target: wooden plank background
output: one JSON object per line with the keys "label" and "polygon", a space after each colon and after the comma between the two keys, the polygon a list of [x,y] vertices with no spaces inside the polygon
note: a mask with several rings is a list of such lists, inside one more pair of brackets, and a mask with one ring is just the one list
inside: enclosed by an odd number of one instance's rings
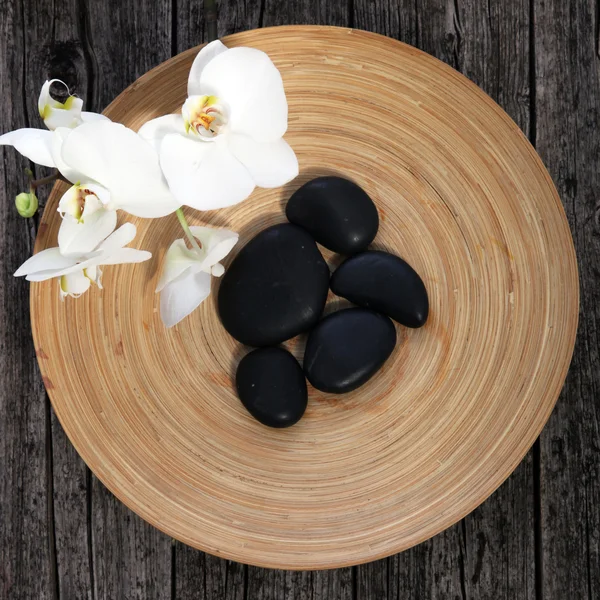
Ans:
{"label": "wooden plank background", "polygon": [[[195,551],[155,530],[119,503],[93,476],[71,446],[52,411],[38,371],[30,333],[27,283],[11,275],[31,253],[38,220],[18,217],[12,200],[24,183],[23,169],[31,165],[11,149],[1,148],[2,172],[0,185],[0,600],[59,599],[69,600],[160,599],[295,600],[514,599],[599,600],[600,594],[600,138],[597,131],[600,106],[600,1],[591,0],[224,0],[218,3],[218,35],[260,27],[295,23],[341,25],[379,32],[414,45],[440,58],[475,81],[509,113],[537,148],[559,189],[573,233],[581,272],[581,323],[573,364],[557,408],[532,451],[502,487],[466,519],[436,537],[400,555],[360,567],[330,571],[302,573],[271,571],[229,562]],[[0,133],[38,123],[36,104],[41,82],[50,77],[62,77],[91,110],[100,110],[140,75],[171,56],[204,41],[202,0],[2,0],[0,11]]]}

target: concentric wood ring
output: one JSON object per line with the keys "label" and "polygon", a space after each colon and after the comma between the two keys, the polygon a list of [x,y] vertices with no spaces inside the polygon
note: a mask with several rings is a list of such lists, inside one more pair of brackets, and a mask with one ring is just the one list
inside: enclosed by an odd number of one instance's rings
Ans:
{"label": "concentric wood ring", "polygon": [[[216,294],[189,318],[170,331],[162,326],[154,292],[164,251],[180,233],[176,217],[150,221],[129,218],[139,226],[135,246],[153,251],[153,259],[143,265],[107,267],[103,287],[61,304],[56,281],[31,285],[32,325],[40,367],[56,413],[75,447],[98,477],[128,506],[169,535],[214,554],[257,565],[298,569],[335,567],[369,561],[407,548],[446,528],[476,507],[510,474],[538,435],[557,400],[571,358],[578,318],[578,276],[571,236],[558,195],[542,163],[516,125],[491,99],[456,71],[416,49],[377,35],[344,29],[294,26],[247,32],[223,40],[230,46],[255,46],[268,52],[283,74],[290,107],[288,140],[300,158],[301,177],[281,190],[257,190],[248,201],[229,209],[205,214],[186,212],[192,221],[241,231],[241,245],[265,226],[284,220],[283,208],[293,189],[314,176],[332,172],[351,178],[365,188],[377,204],[382,221],[375,245],[401,255],[421,274],[430,292],[430,322],[420,330],[399,329],[399,346],[380,374],[359,390],[340,398],[310,390],[308,411],[301,422],[289,430],[269,430],[250,417],[234,394],[232,374],[244,351],[221,327],[215,308]],[[187,74],[196,49],[183,53],[143,76],[112,103],[105,114],[136,129],[149,118],[177,110],[185,99]],[[55,209],[63,188],[57,186],[46,209],[36,249],[55,245],[60,218]],[[301,357],[303,340],[293,340],[289,346]]]}

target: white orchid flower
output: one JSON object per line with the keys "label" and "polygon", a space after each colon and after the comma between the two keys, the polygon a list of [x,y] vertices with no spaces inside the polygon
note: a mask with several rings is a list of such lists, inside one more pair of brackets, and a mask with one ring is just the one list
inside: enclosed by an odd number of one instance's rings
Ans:
{"label": "white orchid flower", "polygon": [[96,284],[101,287],[101,266],[143,262],[152,257],[150,252],[124,247],[134,239],[136,232],[136,227],[130,223],[126,223],[118,229],[96,247],[94,251],[77,255],[64,256],[58,248],[52,248],[41,251],[30,258],[15,272],[14,276],[26,276],[27,281],[42,281],[54,278],[60,278],[60,293],[62,300],[67,296],[77,297],[89,289],[92,283]]}
{"label": "white orchid flower", "polygon": [[109,119],[103,115],[96,113],[82,111],[83,101],[75,96],[69,95],[64,104],[52,98],[50,91],[52,84],[59,83],[69,90],[65,83],[57,79],[46,81],[42,87],[38,101],[38,108],[40,116],[50,131],[33,128],[22,128],[0,136],[0,145],[10,145],[31,161],[39,165],[58,168],[52,151],[54,136],[52,131],[60,127],[72,129],[86,122]]}
{"label": "white orchid flower", "polygon": [[117,215],[116,210],[110,208],[110,193],[103,187],[92,183],[82,184],[77,184],[68,189],[59,202],[58,211],[63,218],[58,235],[58,244],[60,252],[64,255],[85,253],[96,247],[103,240],[114,231],[117,223]]}
{"label": "white orchid flower", "polygon": [[188,228],[194,238],[200,242],[201,246],[189,250],[183,239],[176,240],[170,247],[166,254],[161,277],[156,292],[160,294],[160,312],[162,320],[167,327],[172,327],[196,309],[210,295],[211,283],[211,275],[219,277],[224,273],[224,268],[220,261],[227,256],[238,240],[238,234],[227,230],[193,226]]}
{"label": "white orchid flower", "polygon": [[117,220],[116,210],[121,209],[136,216],[151,218],[164,216],[177,210],[179,205],[170,191],[160,168],[158,154],[134,132],[122,125],[106,120],[97,120],[72,129],[60,127],[54,131],[30,130],[23,136],[17,131],[0,137],[0,144],[11,143],[22,153],[37,163],[57,168],[63,176],[75,184],[64,195],[59,204],[58,210],[63,216],[58,238],[60,251],[66,254],[76,254],[90,251],[115,228]]}
{"label": "white orchid flower", "polygon": [[50,92],[51,86],[56,83],[64,86],[69,94],[69,88],[64,82],[58,79],[46,80],[42,87],[38,101],[38,108],[40,116],[49,130],[53,130],[59,127],[74,128],[85,122],[89,122],[97,120],[108,120],[106,116],[96,113],[82,111],[83,105],[83,100],[73,95],[69,95],[64,104],[52,98]]}
{"label": "white orchid flower", "polygon": [[169,189],[161,171],[157,153],[134,132],[123,125],[107,121],[101,121],[84,124],[71,131],[64,129],[57,129],[54,135],[63,136],[62,140],[56,142],[59,152],[55,150],[54,154],[68,167],[66,177],[73,183],[84,182],[95,185],[95,194],[103,187],[101,195],[107,208],[114,210],[121,209],[135,216],[146,218],[155,218],[165,216],[175,211],[180,206]]}
{"label": "white orchid flower", "polygon": [[283,138],[287,128],[288,109],[281,76],[267,54],[256,49],[241,47],[229,49],[219,41],[214,41],[203,48],[194,61],[188,78],[188,97],[179,115],[168,115],[146,122],[138,133],[159,151],[161,168],[172,192],[179,202],[200,210],[210,210],[233,205],[247,198],[256,186],[267,188],[279,187],[298,175],[298,163],[294,152]]}
{"label": "white orchid flower", "polygon": [[[96,186],[94,193],[98,195],[98,188],[103,188],[103,197],[111,200],[104,202],[106,210],[122,209],[136,216],[151,218],[164,216],[173,212],[180,206],[174,198],[168,187],[160,168],[158,155],[131,130],[99,114],[82,111],[83,100],[70,95],[63,104],[50,96],[51,85],[57,83],[67,86],[62,81],[54,79],[44,82],[38,101],[39,112],[50,131],[32,128],[20,129],[0,136],[0,145],[11,145],[27,158],[39,165],[55,168],[68,180],[76,184],[84,183],[86,187]],[[79,227],[80,235],[84,227]]]}
{"label": "white orchid flower", "polygon": [[180,206],[169,189],[161,171],[157,153],[139,138],[137,134],[123,125],[109,121],[98,121],[84,124],[73,130],[59,128],[54,133],[55,138],[51,150],[60,171],[73,183],[84,182],[95,184],[105,190],[104,197],[111,200],[105,204],[113,210],[121,209],[135,216],[146,218],[155,218],[165,216],[175,211]]}

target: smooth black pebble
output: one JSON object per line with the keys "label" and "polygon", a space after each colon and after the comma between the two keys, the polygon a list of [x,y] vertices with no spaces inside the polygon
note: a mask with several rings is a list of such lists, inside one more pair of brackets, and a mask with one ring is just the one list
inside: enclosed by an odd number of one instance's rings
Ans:
{"label": "smooth black pebble", "polygon": [[310,334],[307,343],[304,359],[304,371],[311,384],[316,388],[325,392],[340,393],[350,392],[368,381],[381,367],[392,353],[396,342],[396,330],[391,320],[387,317],[369,309],[359,308],[349,308],[331,314],[324,318]]}
{"label": "smooth black pebble", "polygon": [[218,297],[219,315],[226,330],[237,340],[250,346],[265,346],[276,345],[312,328],[319,320],[327,298],[330,274],[328,267],[311,236],[301,228],[287,223],[269,227],[257,235],[240,251],[227,270],[221,282]]}
{"label": "smooth black pebble", "polygon": [[239,396],[246,409],[259,421],[265,425],[280,428],[292,426],[300,420],[307,408],[307,387],[305,377],[299,364],[291,354],[282,348],[273,347],[254,350],[244,357],[239,364],[236,377],[236,384]]}
{"label": "smooth black pebble", "polygon": [[287,204],[286,215],[289,221],[303,227],[313,235],[317,242],[329,249],[342,254],[354,254],[363,250],[372,242],[378,232],[379,220],[377,210],[372,200],[364,190],[349,180],[334,176],[318,177],[305,184],[293,194]]}
{"label": "smooth black pebble", "polygon": [[378,251],[368,251],[347,259],[334,273],[331,279],[331,288],[334,293],[360,306],[368,307],[383,313],[405,326],[415,328],[423,326],[428,318],[429,306],[427,291],[423,282],[414,269],[402,259],[389,253]]}

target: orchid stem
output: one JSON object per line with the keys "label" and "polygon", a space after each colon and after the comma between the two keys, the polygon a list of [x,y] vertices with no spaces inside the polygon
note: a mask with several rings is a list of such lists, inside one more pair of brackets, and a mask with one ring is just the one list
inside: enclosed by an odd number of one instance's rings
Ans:
{"label": "orchid stem", "polygon": [[206,34],[207,42],[210,43],[218,38],[217,31],[217,13],[216,4],[215,0],[204,0],[204,7],[206,30]]}
{"label": "orchid stem", "polygon": [[34,193],[39,186],[47,184],[62,178],[61,177],[59,171],[55,170],[52,174],[40,179],[30,181],[30,193]]}
{"label": "orchid stem", "polygon": [[198,252],[201,252],[201,249],[197,241],[193,235],[190,229],[186,219],[183,212],[181,208],[176,209],[176,214],[179,220],[181,226],[185,234],[193,249],[194,249]]}

